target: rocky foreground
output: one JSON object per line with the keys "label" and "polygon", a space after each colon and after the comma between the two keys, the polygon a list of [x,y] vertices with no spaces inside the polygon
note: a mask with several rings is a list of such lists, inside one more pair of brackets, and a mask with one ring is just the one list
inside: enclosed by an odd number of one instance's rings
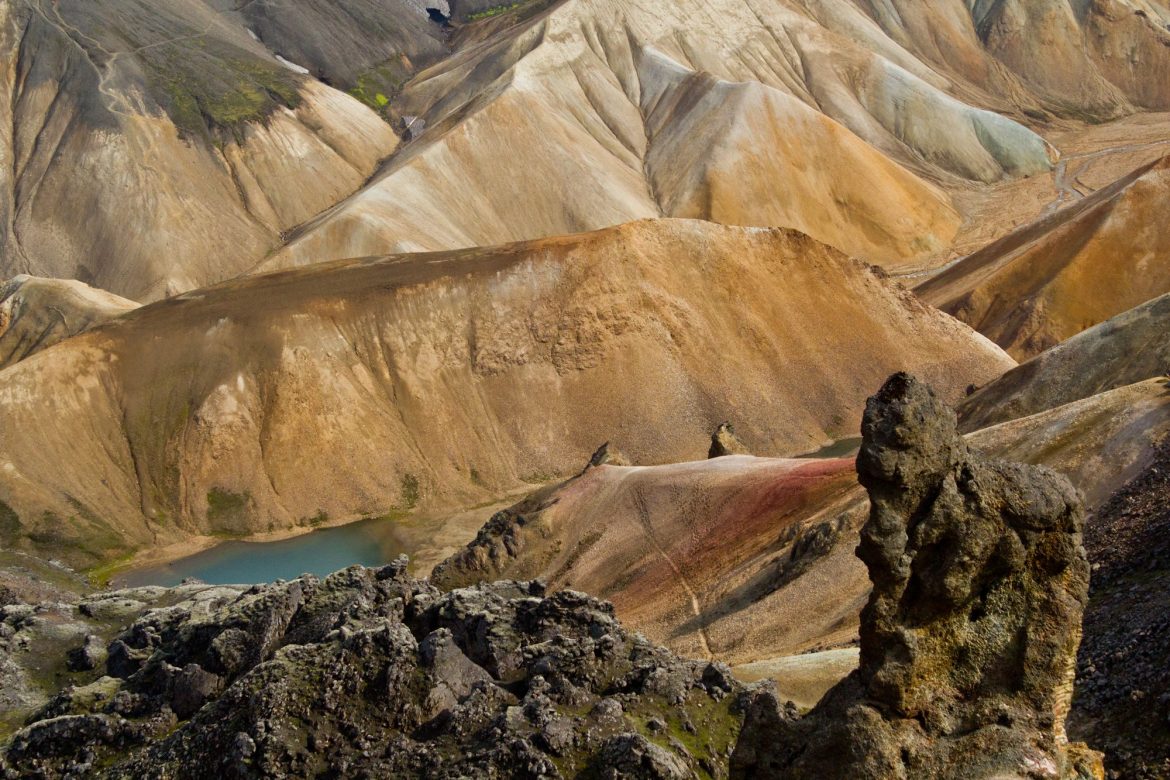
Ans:
{"label": "rocky foreground", "polygon": [[1100,777],[1100,755],[1064,737],[1082,614],[1088,593],[1088,565],[1081,540],[1082,508],[1069,482],[1046,469],[986,461],[966,449],[952,414],[922,383],[898,374],[868,404],[858,469],[873,505],[859,551],[875,585],[861,627],[861,666],[806,715],[779,701],[769,684],[743,687],[722,664],[683,659],[622,628],[609,604],[570,590],[549,594],[539,582],[504,581],[445,592],[407,575],[405,562],[247,588],[190,585],[87,596],[72,604],[10,603],[1,610],[4,682],[56,674],[42,665],[46,636],[59,635],[66,615],[81,621],[142,613],[108,643],[93,635],[59,659],[82,677],[35,710],[0,752],[4,777],[724,777]]}
{"label": "rocky foreground", "polygon": [[1165,638],[1170,635],[1170,439],[1162,443],[1151,463],[1101,508],[1086,532],[1085,544],[1094,562],[1092,600],[1084,618],[1085,640],[1079,650],[1075,707],[1069,722],[1069,732],[1107,751],[1108,768],[1119,777],[1149,779],[1170,777],[1170,645]]}

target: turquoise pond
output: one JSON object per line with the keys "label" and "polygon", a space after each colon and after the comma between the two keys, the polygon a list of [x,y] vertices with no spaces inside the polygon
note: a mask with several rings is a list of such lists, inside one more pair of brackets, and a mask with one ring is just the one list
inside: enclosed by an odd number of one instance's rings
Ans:
{"label": "turquoise pond", "polygon": [[337,527],[318,530],[294,538],[269,542],[228,541],[202,552],[171,562],[128,571],[115,577],[113,584],[120,587],[151,585],[174,586],[187,578],[195,578],[211,584],[251,584],[294,578],[306,572],[322,576],[351,565],[378,566],[393,560],[408,549],[391,520],[372,519]]}
{"label": "turquoise pond", "polygon": [[[128,570],[116,575],[110,583],[117,588],[149,585],[172,586],[188,578],[196,578],[210,584],[252,584],[291,579],[305,573],[323,576],[352,565],[377,566],[388,563],[404,552],[414,557],[421,548],[439,534],[444,523],[427,524],[423,529],[409,530],[393,520],[376,518],[319,530],[284,540],[267,542],[228,541],[206,550],[172,562]],[[482,508],[472,513],[461,531],[456,546],[461,546],[472,539],[479,528],[496,509],[505,507],[517,497],[512,496],[496,506]],[[834,442],[801,458],[833,458],[854,455],[860,444],[860,438],[852,437]]]}

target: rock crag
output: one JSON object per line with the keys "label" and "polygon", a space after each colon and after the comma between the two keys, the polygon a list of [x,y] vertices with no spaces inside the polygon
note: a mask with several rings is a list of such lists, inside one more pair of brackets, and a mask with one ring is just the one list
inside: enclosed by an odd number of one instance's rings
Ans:
{"label": "rock crag", "polygon": [[311,576],[264,586],[186,588],[187,599],[145,612],[110,643],[105,675],[86,685],[67,687],[31,717],[0,754],[0,777],[90,777],[406,777],[553,778],[591,772],[598,776],[684,778],[723,773],[742,717],[733,710],[741,688],[724,665],[682,659],[619,626],[610,605],[569,590],[547,596],[540,582],[505,581],[445,593],[407,575],[404,558],[380,569],[352,567],[321,579]]}
{"label": "rock crag", "polygon": [[731,455],[742,455],[751,454],[749,450],[736,434],[733,426],[727,421],[719,425],[713,434],[708,454],[709,459]]}
{"label": "rock crag", "polygon": [[765,778],[1086,777],[1101,776],[1100,756],[1081,745],[1068,745],[1063,726],[1071,699],[1082,615],[1088,595],[1089,568],[1082,542],[1083,508],[1070,482],[1047,469],[986,460],[970,450],[957,433],[955,415],[923,384],[907,374],[895,374],[867,404],[857,473],[870,495],[871,511],[857,552],[868,568],[874,588],[861,617],[861,667],[829,692],[809,715],[796,721],[769,693],[759,694],[751,706],[732,764],[732,776]]}

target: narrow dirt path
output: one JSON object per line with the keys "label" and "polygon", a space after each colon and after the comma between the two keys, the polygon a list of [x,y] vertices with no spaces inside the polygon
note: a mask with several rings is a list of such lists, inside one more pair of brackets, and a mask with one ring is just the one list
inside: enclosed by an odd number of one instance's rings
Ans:
{"label": "narrow dirt path", "polygon": [[[119,51],[113,52],[106,48],[96,39],[67,22],[61,13],[57,0],[48,0],[54,18],[50,18],[39,2],[34,6],[46,23],[54,27],[75,45],[98,77],[97,91],[106,99],[106,107],[111,113],[128,118],[132,118],[147,113],[145,106],[134,106],[127,95],[111,88],[110,81],[116,75],[117,59],[124,54],[133,54],[161,46],[206,37],[219,20],[212,18],[203,31],[179,36],[154,42],[126,52]],[[106,58],[105,66],[100,68],[81,41],[88,42]]]}
{"label": "narrow dirt path", "polygon": [[1117,154],[1140,151],[1160,146],[1170,145],[1170,139],[1145,143],[1124,145],[1105,148],[1096,151],[1070,155],[1061,159],[1055,168],[1054,183],[1056,198],[1046,206],[1039,218],[1047,217],[1065,205],[1085,197],[1073,184],[1076,180],[1077,174],[1070,173],[1069,163],[1077,163],[1079,171],[1092,161]]}
{"label": "narrow dirt path", "polygon": [[713,660],[714,656],[706,630],[702,623],[702,610],[698,595],[681,569],[662,545],[655,534],[650,519],[650,512],[644,496],[640,489],[635,489],[633,496],[639,519],[645,533],[658,554],[671,569],[682,587],[688,594],[692,613],[697,621],[697,632],[703,652],[708,660]]}

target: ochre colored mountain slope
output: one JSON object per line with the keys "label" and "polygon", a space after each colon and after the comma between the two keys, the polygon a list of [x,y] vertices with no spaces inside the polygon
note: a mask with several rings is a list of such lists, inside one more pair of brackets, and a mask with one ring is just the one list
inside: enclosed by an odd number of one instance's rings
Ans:
{"label": "ochre colored mountain slope", "polygon": [[1170,204],[1170,158],[1163,158],[1078,202],[1022,228],[967,257],[916,288],[922,299],[964,320],[1019,359],[1025,360],[1092,326],[1170,290],[1170,233],[1162,229],[1162,218]]}
{"label": "ochre colored mountain slope", "polygon": [[0,462],[0,498],[9,508],[4,541],[85,564],[201,534],[236,534],[298,527],[423,506],[468,506],[531,481],[575,471],[583,455],[613,435],[637,462],[673,462],[698,456],[709,431],[723,419],[743,420],[739,431],[758,452],[807,452],[854,429],[867,391],[894,368],[912,367],[954,398],[970,382],[986,382],[1013,365],[1009,357],[979,335],[828,247],[793,232],[722,227],[697,221],[660,220],[635,223],[599,232],[490,249],[348,261],[240,280],[152,305],[42,352],[0,373]]}

